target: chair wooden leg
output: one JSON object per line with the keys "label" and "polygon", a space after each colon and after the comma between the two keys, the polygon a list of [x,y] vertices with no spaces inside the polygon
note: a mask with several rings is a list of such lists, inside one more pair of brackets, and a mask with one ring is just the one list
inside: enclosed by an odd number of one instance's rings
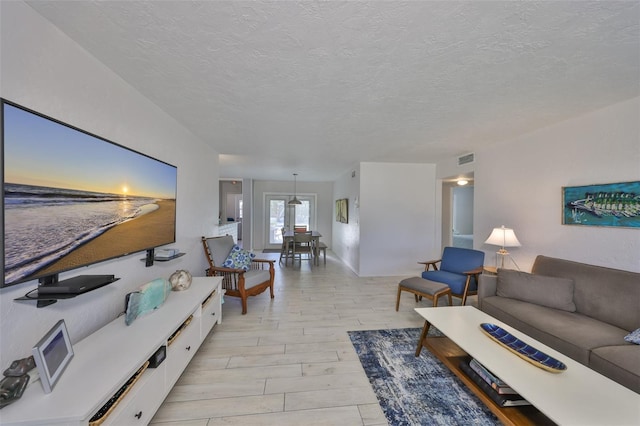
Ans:
{"label": "chair wooden leg", "polygon": [[396,305],[396,313],[399,309],[399,306],[401,294],[402,288],[401,286],[398,286],[397,298]]}
{"label": "chair wooden leg", "polygon": [[463,291],[461,304],[463,307],[466,303],[467,296],[468,290],[470,283],[471,276],[469,275],[466,280],[464,289]]}
{"label": "chair wooden leg", "polygon": [[421,335],[418,342],[417,348],[415,354],[416,357],[419,357],[421,352],[422,347],[423,347],[430,327],[430,323],[427,321],[425,321]]}
{"label": "chair wooden leg", "polygon": [[242,311],[242,315],[245,315],[247,312],[247,297],[241,297]]}

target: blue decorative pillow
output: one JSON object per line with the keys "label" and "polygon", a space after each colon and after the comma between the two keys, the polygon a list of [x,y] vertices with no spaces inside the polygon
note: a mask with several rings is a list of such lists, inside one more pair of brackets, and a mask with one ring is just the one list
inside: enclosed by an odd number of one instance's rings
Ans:
{"label": "blue decorative pillow", "polygon": [[224,262],[222,266],[228,268],[241,269],[246,271],[250,269],[251,260],[255,258],[255,254],[241,248],[237,245],[234,245],[229,254],[227,258]]}
{"label": "blue decorative pillow", "polygon": [[624,340],[631,343],[638,344],[640,345],[640,328],[639,328],[624,337]]}

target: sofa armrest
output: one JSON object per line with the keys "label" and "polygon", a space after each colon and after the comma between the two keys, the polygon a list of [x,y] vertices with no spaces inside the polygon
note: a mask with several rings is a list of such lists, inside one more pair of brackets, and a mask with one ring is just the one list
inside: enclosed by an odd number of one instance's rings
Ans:
{"label": "sofa armrest", "polygon": [[478,308],[482,311],[482,304],[483,298],[496,295],[497,291],[497,276],[493,275],[485,274],[481,274],[479,277],[478,288],[477,292],[478,298]]}

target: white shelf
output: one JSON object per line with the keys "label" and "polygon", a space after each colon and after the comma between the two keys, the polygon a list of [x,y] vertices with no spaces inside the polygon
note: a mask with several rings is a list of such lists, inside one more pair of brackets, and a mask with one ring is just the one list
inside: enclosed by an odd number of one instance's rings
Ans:
{"label": "white shelf", "polygon": [[[221,277],[193,278],[191,287],[184,291],[172,292],[161,308],[145,316],[137,319],[129,326],[125,325],[124,316],[121,316],[81,341],[73,345],[74,357],[51,394],[44,394],[40,383],[31,384],[20,400],[0,410],[0,424],[5,425],[49,425],[62,424],[85,425],[98,409],[137,371],[140,366],[154,354],[159,347],[166,344],[168,337],[192,314],[194,319],[185,329],[192,338],[191,349],[184,351],[167,351],[167,357],[163,364],[182,366],[173,372],[176,377],[164,374],[165,368],[148,369],[143,373],[144,379],[139,381],[123,401],[128,406],[134,402],[136,394],[135,389],[140,383],[154,382],[152,404],[155,412],[212,327],[221,321]],[[211,316],[215,316],[215,321],[202,321],[202,303],[215,291],[212,300],[205,306]],[[162,375],[161,386],[157,386],[158,378],[151,375]],[[146,412],[140,423],[147,417],[147,422],[153,414]],[[179,345],[180,336],[172,346]]]}

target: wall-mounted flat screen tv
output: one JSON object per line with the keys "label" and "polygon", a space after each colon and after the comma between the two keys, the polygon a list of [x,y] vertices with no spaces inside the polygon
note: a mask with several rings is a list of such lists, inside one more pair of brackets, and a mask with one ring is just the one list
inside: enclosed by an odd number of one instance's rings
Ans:
{"label": "wall-mounted flat screen tv", "polygon": [[2,99],[3,193],[4,287],[44,277],[55,276],[61,272],[175,242],[177,175],[176,167],[8,101]]}

